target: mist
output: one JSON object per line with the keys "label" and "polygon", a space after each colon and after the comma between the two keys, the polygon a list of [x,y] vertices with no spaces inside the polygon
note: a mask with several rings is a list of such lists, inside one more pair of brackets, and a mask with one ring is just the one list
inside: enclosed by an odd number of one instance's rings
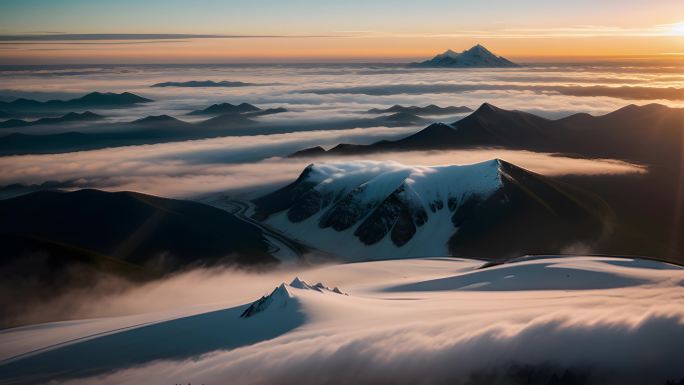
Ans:
{"label": "mist", "polygon": [[[361,330],[336,323],[334,314],[318,314],[337,328],[335,333],[326,333],[325,329],[300,328],[269,341],[228,351],[217,351],[188,360],[163,360],[83,380],[64,381],[71,384],[97,382],[107,384],[141,383],[153,380],[162,383],[180,381],[196,383],[289,384],[339,383],[339,378],[345,378],[344,383],[372,384],[381,383],[414,384],[464,384],[479,383],[508,384],[521,375],[550,379],[551,375],[570,376],[578,383],[599,384],[660,384],[684,376],[678,353],[684,340],[684,313],[678,303],[683,293],[681,286],[658,285],[653,287],[627,288],[605,292],[590,291],[581,296],[560,292],[498,293],[492,298],[476,294],[438,297],[428,301],[412,301],[416,311],[396,325],[382,321],[369,321]],[[134,300],[132,293],[111,300],[105,304],[131,309],[148,302],[168,299],[167,294],[190,292],[178,299],[183,304],[199,295],[228,303],[238,303],[246,300],[250,293],[272,287],[287,274],[278,273],[257,278],[228,272],[197,271],[176,277],[152,287],[151,293]],[[344,285],[347,279],[343,269],[322,268],[299,273]],[[434,305],[440,301],[461,302],[465,313],[436,316]],[[221,300],[216,293],[226,286],[219,283],[228,279],[250,286],[236,292],[237,284],[230,285],[231,290]],[[497,312],[480,311],[497,306]],[[356,278],[358,284],[369,277]],[[348,314],[354,307],[340,310]],[[169,293],[159,296],[162,289]],[[353,374],[348,367],[356,368]]]}
{"label": "mist", "polygon": [[[553,176],[573,174],[586,175],[641,173],[647,170],[642,166],[616,160],[572,158],[528,151],[494,150],[419,151],[316,158],[292,158],[272,157],[252,162],[243,161],[275,154],[289,153],[316,143],[353,139],[357,142],[374,140],[373,129],[347,130],[340,136],[332,138],[329,132],[314,132],[261,136],[222,138],[188,142],[129,147],[51,155],[29,155],[0,158],[0,167],[8,171],[0,174],[0,185],[13,183],[38,184],[49,181],[66,183],[73,188],[96,188],[114,191],[127,190],[172,197],[187,197],[209,193],[277,185],[294,180],[311,162],[334,162],[358,160],[390,161],[400,159],[402,164],[427,166],[453,164],[469,164],[496,158],[500,158],[519,166],[544,175]],[[379,128],[374,133],[381,135],[391,135],[404,129]]]}

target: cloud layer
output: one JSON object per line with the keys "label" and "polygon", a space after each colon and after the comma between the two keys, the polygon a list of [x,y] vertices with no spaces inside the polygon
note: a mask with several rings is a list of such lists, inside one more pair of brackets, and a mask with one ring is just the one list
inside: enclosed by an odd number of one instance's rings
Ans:
{"label": "cloud layer", "polygon": [[63,182],[73,187],[115,190],[129,190],[165,196],[184,197],[210,192],[247,189],[285,183],[294,180],[310,162],[323,162],[365,160],[399,160],[406,165],[424,165],[469,164],[495,158],[501,158],[517,165],[545,175],[582,174],[586,175],[636,173],[645,171],[642,167],[615,160],[569,158],[525,151],[487,150],[384,153],[350,157],[300,158],[271,158],[272,154],[282,156],[306,147],[321,144],[330,146],[339,142],[351,142],[362,143],[406,134],[407,129],[377,128],[344,130],[332,132],[322,131],[275,135],[243,137],[233,137],[143,146],[135,146],[61,154],[0,157],[0,166],[4,171],[0,176],[0,186],[15,183],[38,184],[48,181]]}

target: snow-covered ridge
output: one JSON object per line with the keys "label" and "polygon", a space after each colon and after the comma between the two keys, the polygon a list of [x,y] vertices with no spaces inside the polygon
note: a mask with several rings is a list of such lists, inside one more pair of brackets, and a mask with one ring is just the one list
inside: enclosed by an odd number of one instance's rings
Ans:
{"label": "snow-covered ridge", "polygon": [[371,186],[366,195],[381,194],[386,188],[395,187],[405,181],[412,185],[430,184],[425,191],[446,192],[445,188],[452,192],[456,184],[463,186],[464,182],[471,187],[482,190],[488,190],[499,185],[498,175],[501,161],[496,159],[468,165],[418,166],[406,165],[392,161],[362,161],[310,164],[302,174],[306,181],[317,183],[317,189],[348,189],[364,185]]}
{"label": "snow-covered ridge", "polygon": [[340,163],[310,164],[293,185],[258,202],[257,206],[271,199],[275,201],[292,201],[288,207],[263,214],[268,224],[315,247],[352,258],[360,253],[378,258],[435,255],[448,255],[447,242],[457,226],[452,217],[462,207],[486,199],[502,188],[502,161],[495,159],[470,165],[428,166],[410,166],[391,161],[360,161]]}

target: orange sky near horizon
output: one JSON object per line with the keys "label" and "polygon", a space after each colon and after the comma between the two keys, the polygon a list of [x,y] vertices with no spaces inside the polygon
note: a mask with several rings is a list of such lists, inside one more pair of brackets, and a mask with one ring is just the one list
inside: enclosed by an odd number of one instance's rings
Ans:
{"label": "orange sky near horizon", "polygon": [[648,57],[652,60],[673,61],[684,60],[684,36],[596,37],[538,37],[532,38],[420,37],[361,36],[357,37],[296,37],[229,39],[203,39],[139,41],[57,42],[4,43],[0,50],[0,64],[88,63],[149,63],[226,62],[377,61],[398,62],[424,59],[449,49],[460,51],[479,43],[484,45],[496,54],[520,61],[568,61],[605,60],[623,57]]}
{"label": "orange sky near horizon", "polygon": [[[346,0],[342,3],[316,0],[263,0],[247,2],[235,0],[196,0],[192,2],[160,0],[120,0],[113,2],[82,0],[1,0],[0,5],[0,64],[114,63],[255,62],[379,61],[398,62],[425,59],[449,49],[460,51],[480,43],[495,53],[519,61],[560,61],[612,59],[618,57],[648,57],[652,60],[680,61],[684,56],[684,0],[584,0],[562,1],[534,0],[492,0],[488,1],[454,0]],[[132,34],[123,40],[102,40],[97,34]],[[55,35],[82,34],[78,39],[72,36],[59,41]],[[140,34],[168,35],[153,39]],[[185,34],[180,38],[172,38],[167,34]],[[197,35],[214,35],[211,39]]]}

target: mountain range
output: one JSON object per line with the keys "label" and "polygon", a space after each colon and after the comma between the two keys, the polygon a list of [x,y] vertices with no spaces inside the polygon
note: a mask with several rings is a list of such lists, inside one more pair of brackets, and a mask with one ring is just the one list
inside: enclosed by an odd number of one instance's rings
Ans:
{"label": "mountain range", "polygon": [[53,111],[76,110],[80,110],[90,108],[121,108],[133,106],[139,104],[151,102],[152,100],[127,92],[119,93],[108,93],[92,92],[81,97],[68,100],[58,100],[38,101],[30,99],[20,98],[10,102],[0,101],[0,110],[4,111],[11,114],[27,114]]}
{"label": "mountain range", "polygon": [[86,111],[82,113],[71,112],[59,117],[55,117],[41,118],[36,120],[30,121],[18,119],[12,119],[0,122],[0,128],[12,128],[42,125],[49,125],[66,123],[95,121],[103,119],[104,117],[89,111]]}
{"label": "mountain range", "polygon": [[34,133],[10,132],[0,138],[0,156],[10,155],[56,153],[140,144],[148,144],[229,136],[277,134],[301,131],[334,130],[380,126],[403,126],[425,124],[425,119],[409,113],[398,113],[386,116],[329,121],[312,120],[308,121],[289,121],[261,122],[251,119],[259,116],[283,112],[284,109],[275,108],[241,113],[226,113],[197,122],[187,122],[168,115],[149,116],[129,122],[106,123],[92,126],[82,132],[76,130],[71,126],[65,126],[63,132],[54,132],[61,128],[51,129],[51,133]]}
{"label": "mountain range", "polygon": [[388,151],[462,149],[484,147],[575,154],[590,157],[614,158],[650,164],[667,164],[677,161],[682,155],[682,143],[684,128],[684,109],[652,104],[642,106],[630,105],[601,116],[594,116],[584,113],[574,114],[561,119],[551,120],[522,111],[501,109],[485,102],[473,113],[451,124],[434,123],[414,134],[395,141],[381,141],[368,145],[341,144],[328,150],[327,154],[356,154]]}
{"label": "mountain range", "polygon": [[443,53],[423,62],[411,63],[411,66],[418,67],[431,67],[454,68],[486,68],[497,67],[499,68],[514,67],[520,66],[501,56],[497,56],[481,45],[477,44],[471,48],[458,53],[449,49]]}
{"label": "mountain range", "polygon": [[408,113],[419,116],[428,115],[445,115],[472,112],[471,108],[464,106],[453,106],[441,107],[433,104],[422,107],[416,106],[410,106],[394,105],[385,109],[372,108],[366,112],[374,114],[397,113]]}

